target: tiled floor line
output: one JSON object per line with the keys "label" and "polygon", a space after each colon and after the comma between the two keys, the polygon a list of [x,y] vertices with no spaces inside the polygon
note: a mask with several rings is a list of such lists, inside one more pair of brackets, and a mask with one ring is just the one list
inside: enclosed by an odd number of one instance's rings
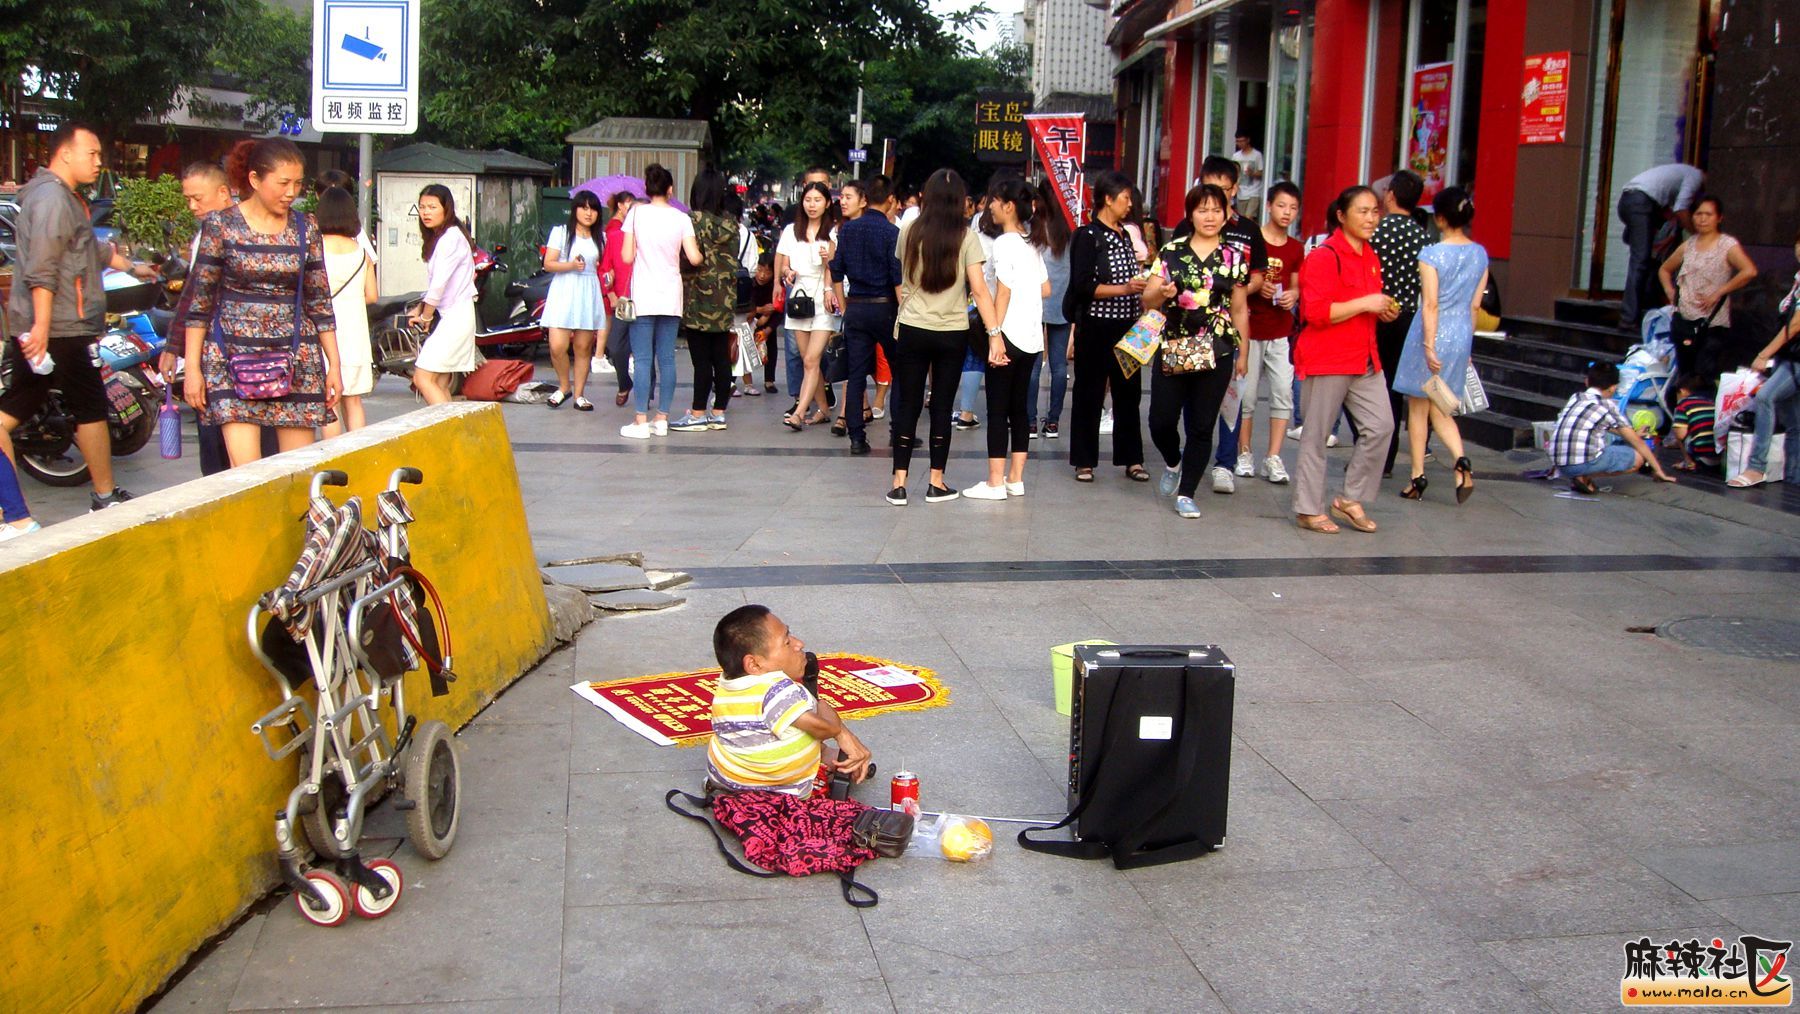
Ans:
{"label": "tiled floor line", "polygon": [[707,567],[691,569],[697,587],[714,588],[796,587],[874,584],[999,583],[1030,581],[1200,580],[1247,578],[1423,575],[1441,576],[1720,570],[1790,572],[1800,568],[1800,556],[1698,557],[1661,554],[1575,555],[1411,556],[1347,558],[1251,558],[1243,559],[987,561],[891,564],[802,564],[782,566]]}

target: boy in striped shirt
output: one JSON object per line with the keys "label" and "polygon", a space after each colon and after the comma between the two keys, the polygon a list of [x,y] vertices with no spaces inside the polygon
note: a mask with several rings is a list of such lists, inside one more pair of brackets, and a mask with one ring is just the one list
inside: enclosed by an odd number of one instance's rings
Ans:
{"label": "boy in striped shirt", "polygon": [[816,699],[802,683],[806,665],[804,643],[764,605],[745,605],[724,616],[714,630],[714,650],[723,674],[715,691],[711,714],[713,736],[708,748],[708,781],[726,791],[773,791],[808,797],[820,764],[822,741],[835,739],[842,752],[834,766],[859,783],[866,777],[871,754],[829,705]]}

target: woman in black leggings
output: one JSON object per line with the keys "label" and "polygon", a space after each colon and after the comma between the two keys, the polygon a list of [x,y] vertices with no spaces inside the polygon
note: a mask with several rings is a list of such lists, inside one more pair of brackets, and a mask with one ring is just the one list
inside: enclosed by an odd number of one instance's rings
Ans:
{"label": "woman in black leggings", "polygon": [[951,416],[962,365],[970,340],[967,306],[972,297],[988,337],[1001,333],[983,271],[985,256],[980,242],[962,215],[967,188],[955,171],[939,170],[930,177],[923,190],[920,215],[901,229],[898,244],[903,280],[895,347],[892,427],[893,481],[885,500],[898,507],[907,504],[906,486],[928,375],[931,387],[930,478],[925,499],[929,504],[955,499],[960,495],[945,483],[943,472],[947,463],[952,429]]}
{"label": "woman in black leggings", "polygon": [[1110,386],[1114,409],[1113,464],[1125,467],[1129,478],[1145,483],[1150,477],[1143,467],[1143,441],[1138,407],[1141,394],[1141,372],[1125,377],[1113,349],[1142,313],[1140,295],[1146,286],[1133,245],[1122,224],[1131,209],[1130,181],[1121,173],[1108,169],[1097,174],[1093,182],[1094,218],[1075,232],[1070,245],[1070,279],[1064,302],[1065,318],[1076,323],[1071,342],[1071,360],[1076,370],[1072,393],[1070,462],[1079,482],[1092,482],[1099,457],[1099,428],[1102,409]]}
{"label": "woman in black leggings", "polygon": [[[1245,372],[1249,359],[1236,353],[1250,325],[1246,286],[1249,276],[1249,257],[1240,247],[1222,242],[1222,232],[1230,213],[1225,191],[1214,185],[1197,185],[1187,193],[1185,204],[1194,232],[1161,248],[1160,261],[1141,299],[1148,309],[1162,309],[1167,319],[1162,345],[1151,368],[1150,434],[1166,465],[1159,491],[1164,496],[1175,494],[1175,512],[1184,519],[1202,516],[1193,496],[1209,464],[1216,421],[1229,384]],[[1186,430],[1185,447],[1178,431],[1178,423]]]}

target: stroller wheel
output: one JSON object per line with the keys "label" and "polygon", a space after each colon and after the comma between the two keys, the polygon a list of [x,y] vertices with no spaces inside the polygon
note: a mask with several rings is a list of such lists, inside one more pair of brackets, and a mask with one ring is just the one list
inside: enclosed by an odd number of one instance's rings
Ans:
{"label": "stroller wheel", "polygon": [[438,860],[448,854],[457,833],[460,815],[460,763],[447,724],[433,719],[421,724],[407,750],[405,761],[405,788],[408,799],[416,805],[407,812],[408,838],[416,852],[427,859]]}
{"label": "stroller wheel", "polygon": [[329,871],[316,869],[307,872],[304,877],[325,900],[324,908],[315,908],[316,902],[303,893],[296,892],[294,896],[298,908],[303,917],[316,925],[329,927],[341,924],[348,918],[352,908],[349,892],[342,880]]}
{"label": "stroller wheel", "polygon": [[388,913],[397,903],[403,891],[403,880],[400,869],[389,860],[377,859],[367,863],[366,867],[385,880],[392,889],[387,897],[378,899],[370,889],[360,884],[356,885],[355,911],[357,915],[370,919],[377,919]]}
{"label": "stroller wheel", "polygon": [[[302,813],[301,823],[308,841],[320,858],[334,860],[347,858],[354,850],[355,843],[341,840],[338,836],[339,829],[337,815],[344,807],[348,797],[343,787],[341,776],[329,770],[322,779],[313,810]],[[311,769],[309,751],[304,749],[299,752],[302,777]]]}

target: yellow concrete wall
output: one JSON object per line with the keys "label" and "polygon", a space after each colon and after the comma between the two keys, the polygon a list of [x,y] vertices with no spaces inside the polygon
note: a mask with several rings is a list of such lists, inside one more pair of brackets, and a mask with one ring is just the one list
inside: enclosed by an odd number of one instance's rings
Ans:
{"label": "yellow concrete wall", "polygon": [[513,457],[498,406],[464,404],[426,409],[320,445],[149,496],[0,548],[0,908],[0,1011],[128,1011],[167,979],[187,955],[277,883],[271,820],[294,783],[295,763],[270,761],[249,726],[280,699],[274,682],[248,652],[244,633],[247,610],[260,593],[282,583],[298,552],[308,479],[319,468],[344,469],[368,509],[390,470],[404,464],[424,470],[426,483],[407,492],[419,522],[411,528],[415,563],[439,586],[452,622],[458,680],[449,697],[432,699],[421,674],[410,676],[406,694],[418,713],[460,726],[549,649],[550,621],[525,519]]}

